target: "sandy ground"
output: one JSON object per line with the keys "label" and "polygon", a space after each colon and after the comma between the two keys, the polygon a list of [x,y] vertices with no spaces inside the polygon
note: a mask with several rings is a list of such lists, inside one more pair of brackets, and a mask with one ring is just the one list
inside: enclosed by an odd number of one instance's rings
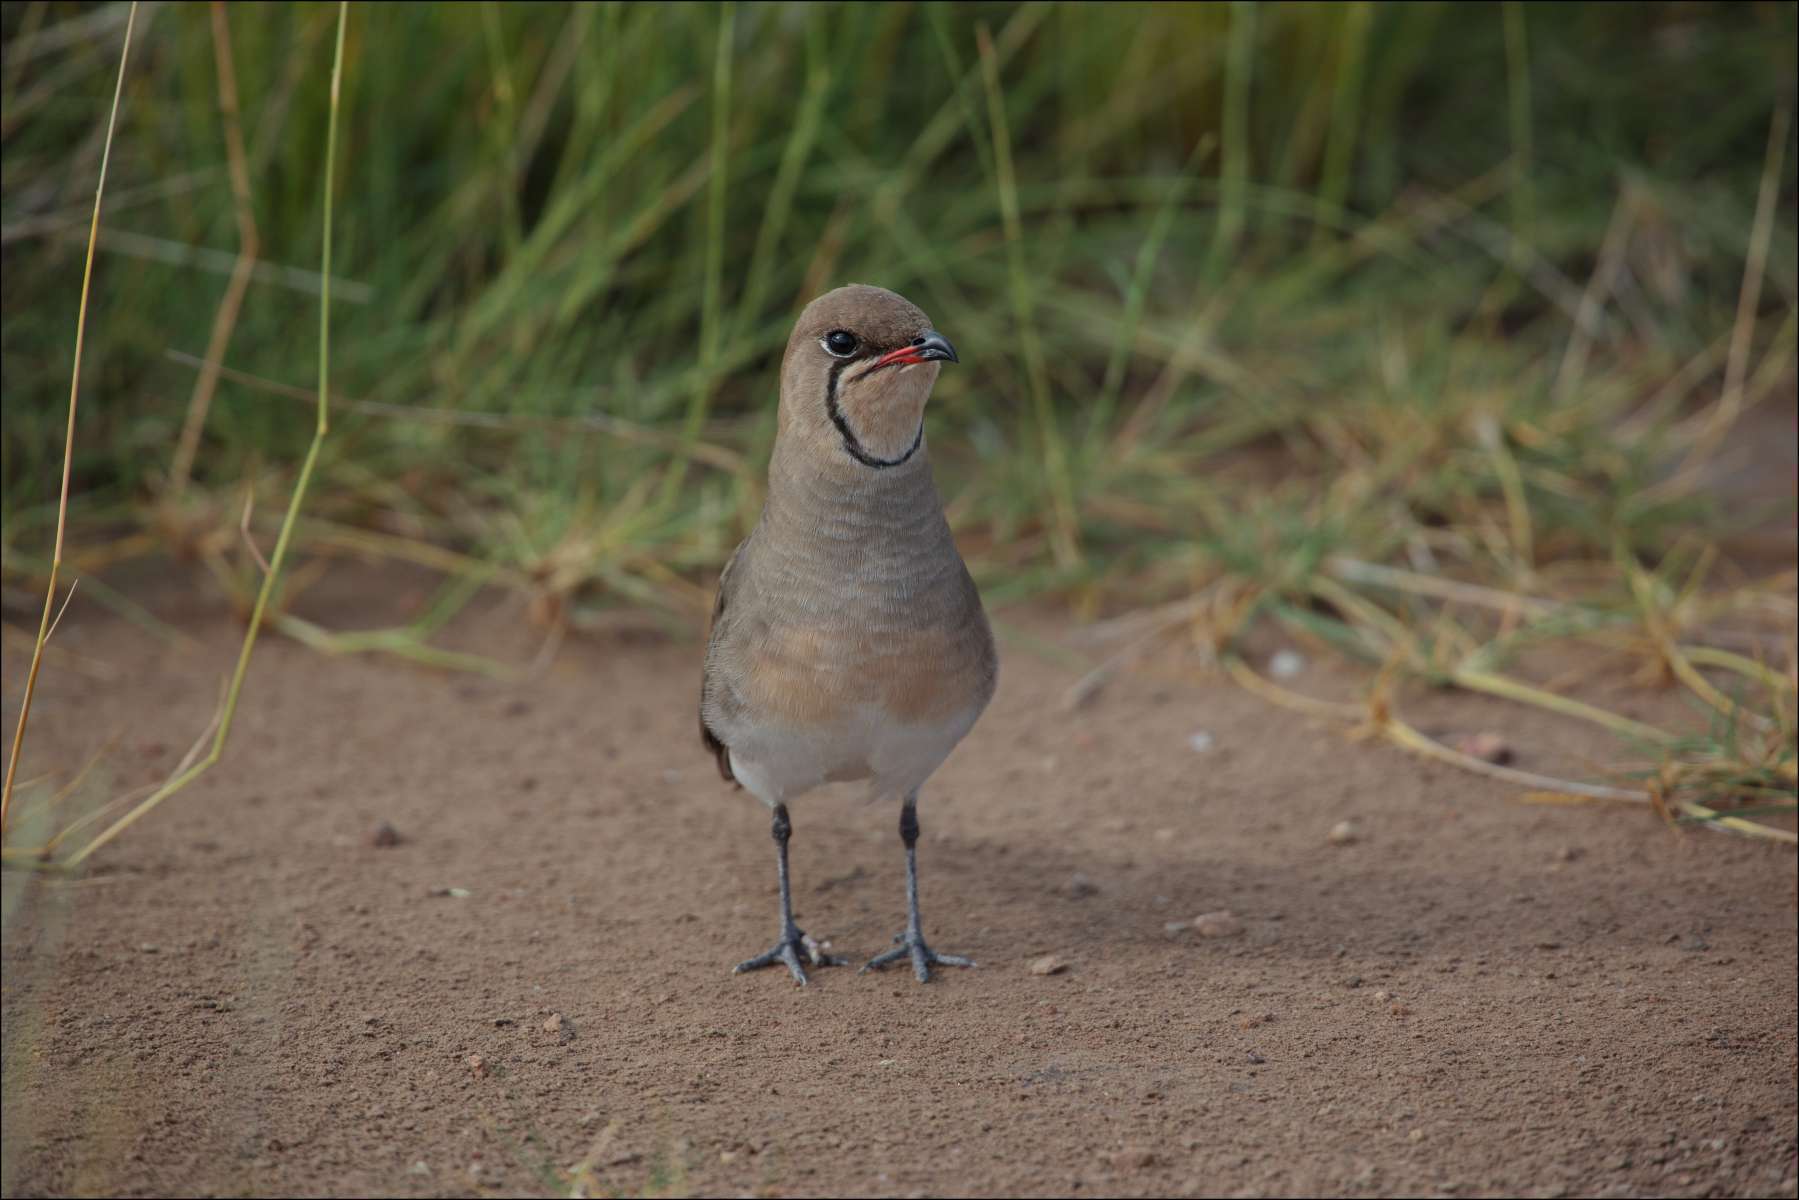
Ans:
{"label": "sandy ground", "polygon": [[[1125,677],[1076,714],[1058,704],[1075,672],[1040,649],[1069,635],[1035,617],[1000,613],[1005,671],[996,704],[926,792],[920,850],[927,936],[982,963],[919,987],[907,974],[824,970],[802,991],[776,973],[728,974],[775,933],[775,880],[765,812],[720,782],[695,736],[698,642],[640,634],[571,638],[541,678],[525,687],[368,659],[332,659],[270,636],[258,651],[227,761],[65,882],[5,875],[3,1191],[32,1194],[1041,1194],[1795,1195],[1795,859],[1791,851],[1705,833],[1678,836],[1636,810],[1527,807],[1507,788],[1343,736],[1216,681]],[[204,725],[238,630],[217,602],[167,579],[148,593],[200,646],[173,646],[78,600],[47,669],[23,774],[72,768],[115,739],[80,794],[101,796],[159,779]],[[846,788],[794,806],[796,904],[802,925],[857,961],[884,948],[904,919],[897,813]],[[1610,744],[1499,702],[1445,696],[1407,712],[1439,731],[1502,729],[1534,769],[1578,769]],[[413,585],[332,581],[306,602],[339,628],[367,622],[370,597]],[[496,610],[463,626],[462,644],[524,655],[517,614]],[[1181,924],[1221,909],[1241,919],[1236,936],[1203,937]],[[26,659],[8,642],[4,718],[11,730]],[[1048,976],[1027,967],[1045,954],[1067,964]]]}

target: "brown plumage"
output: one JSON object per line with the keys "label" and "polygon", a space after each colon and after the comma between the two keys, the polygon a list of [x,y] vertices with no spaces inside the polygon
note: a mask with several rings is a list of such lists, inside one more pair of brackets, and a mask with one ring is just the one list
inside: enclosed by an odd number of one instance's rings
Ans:
{"label": "brown plumage", "polygon": [[823,783],[866,778],[874,794],[902,800],[901,833],[907,847],[911,919],[900,948],[870,965],[909,955],[921,981],[931,962],[965,962],[930,952],[917,928],[915,896],[916,793],[983,711],[994,690],[998,661],[980,599],[953,542],[931,475],[922,416],[941,362],[956,361],[955,351],[915,305],[884,289],[855,285],[823,295],[803,311],[784,354],[778,428],[764,513],[721,577],[703,675],[700,714],[702,737],[726,779],[735,780],[773,809],[783,895],[782,939],[773,950],[738,969],[783,962],[804,983],[798,953],[823,961],[792,924],[786,884],[787,801]]}

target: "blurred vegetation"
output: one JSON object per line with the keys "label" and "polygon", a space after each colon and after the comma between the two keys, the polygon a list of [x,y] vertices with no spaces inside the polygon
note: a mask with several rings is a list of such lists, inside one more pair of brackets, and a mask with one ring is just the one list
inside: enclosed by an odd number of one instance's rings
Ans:
{"label": "blurred vegetation", "polygon": [[[963,352],[928,416],[932,451],[951,516],[990,603],[1050,592],[1089,612],[1155,605],[1127,643],[1173,632],[1238,665],[1239,636],[1261,617],[1378,666],[1377,697],[1395,675],[1506,693],[1496,670],[1530,642],[1579,635],[1634,649],[1727,718],[1730,730],[1655,756],[1657,777],[1791,781],[1791,659],[1770,668],[1761,632],[1792,627],[1792,563],[1730,562],[1714,587],[1720,526],[1791,517],[1790,480],[1725,514],[1707,500],[1706,468],[1745,410],[1793,401],[1795,330],[1794,4],[602,5],[478,4],[355,6],[346,53],[334,248],[333,423],[295,546],[302,554],[375,551],[442,569],[447,591],[416,628],[358,646],[426,653],[422,637],[477,584],[517,588],[553,626],[614,603],[703,615],[709,576],[756,517],[782,344],[798,306],[839,282],[878,282],[918,301]],[[205,4],[142,12],[108,181],[77,435],[70,563],[84,573],[128,553],[196,554],[247,608],[259,571],[238,530],[249,495],[259,537],[277,521],[313,429],[321,176],[334,5],[229,6],[226,55]],[[9,2],[3,12],[3,551],[8,580],[40,579],[54,522],[80,264],[126,6]],[[282,613],[285,632],[326,643],[325,632]]]}

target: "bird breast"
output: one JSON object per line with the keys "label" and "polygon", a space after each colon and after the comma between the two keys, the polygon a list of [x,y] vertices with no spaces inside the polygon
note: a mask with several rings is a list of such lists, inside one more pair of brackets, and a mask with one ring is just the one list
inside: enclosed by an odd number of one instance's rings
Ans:
{"label": "bird breast", "polygon": [[834,723],[851,712],[870,705],[901,724],[934,724],[983,706],[991,691],[991,654],[984,616],[973,613],[975,628],[936,626],[884,629],[850,625],[836,619],[813,621],[773,617],[749,641],[745,676],[747,708],[762,722],[803,728]]}

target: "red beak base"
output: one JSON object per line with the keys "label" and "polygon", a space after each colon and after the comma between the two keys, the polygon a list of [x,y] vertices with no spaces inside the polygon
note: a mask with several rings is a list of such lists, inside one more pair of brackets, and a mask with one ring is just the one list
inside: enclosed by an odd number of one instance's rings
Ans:
{"label": "red beak base", "polygon": [[873,369],[881,369],[889,366],[914,364],[926,361],[919,348],[911,346],[907,346],[887,353],[876,360]]}
{"label": "red beak base", "polygon": [[889,366],[914,364],[930,361],[940,361],[955,362],[959,361],[954,348],[943,335],[932,329],[927,329],[906,346],[889,352],[876,360],[871,370],[878,370]]}

